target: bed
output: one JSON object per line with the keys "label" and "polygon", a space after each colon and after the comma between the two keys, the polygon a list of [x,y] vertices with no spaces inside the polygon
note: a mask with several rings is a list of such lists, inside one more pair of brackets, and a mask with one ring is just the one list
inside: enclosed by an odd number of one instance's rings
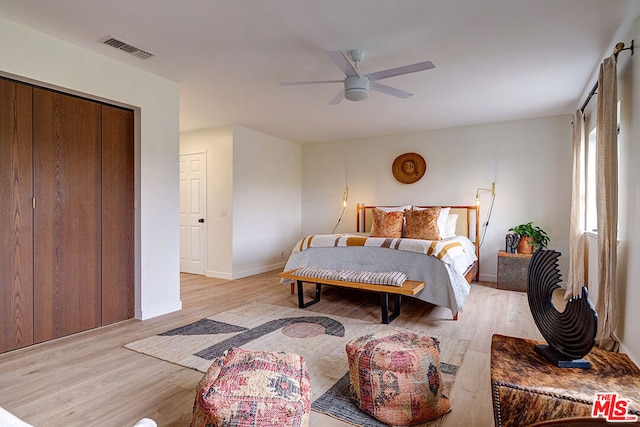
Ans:
{"label": "bed", "polygon": [[[421,205],[389,206],[373,206],[357,204],[356,233],[306,236],[295,245],[283,271],[309,267],[338,270],[382,272],[397,271],[406,274],[408,280],[426,282],[426,287],[414,297],[432,304],[450,309],[454,319],[462,311],[470,290],[470,283],[477,278],[479,267],[479,212],[477,206],[425,206]],[[293,283],[289,280],[282,279],[282,283]]]}

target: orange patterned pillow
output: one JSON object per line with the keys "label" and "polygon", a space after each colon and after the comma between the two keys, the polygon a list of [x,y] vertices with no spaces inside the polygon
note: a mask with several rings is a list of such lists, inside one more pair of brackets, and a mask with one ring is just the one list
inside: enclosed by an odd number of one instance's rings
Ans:
{"label": "orange patterned pillow", "polygon": [[371,233],[371,237],[399,238],[402,237],[402,233],[404,218],[404,213],[396,211],[392,212],[387,212],[374,208],[373,211],[373,223]]}
{"label": "orange patterned pillow", "polygon": [[406,237],[413,239],[435,240],[439,240],[441,239],[437,222],[439,217],[441,208],[437,207],[435,208],[429,208],[422,210],[405,210],[406,222]]}

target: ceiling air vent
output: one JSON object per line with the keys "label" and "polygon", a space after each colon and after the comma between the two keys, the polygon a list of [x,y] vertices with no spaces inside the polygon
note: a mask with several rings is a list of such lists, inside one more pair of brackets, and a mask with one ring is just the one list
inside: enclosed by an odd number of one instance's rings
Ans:
{"label": "ceiling air vent", "polygon": [[99,41],[103,42],[102,43],[117,49],[119,49],[141,59],[147,59],[155,55],[149,52],[132,45],[124,41],[118,39],[112,36],[108,36]]}

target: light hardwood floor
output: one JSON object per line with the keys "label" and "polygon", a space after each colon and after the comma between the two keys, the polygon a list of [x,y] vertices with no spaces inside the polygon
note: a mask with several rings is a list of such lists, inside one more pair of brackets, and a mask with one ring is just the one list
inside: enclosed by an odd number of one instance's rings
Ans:
{"label": "light hardwood floor", "polygon": [[[202,373],[127,350],[122,345],[253,301],[288,307],[297,307],[297,296],[289,294],[289,286],[280,285],[277,270],[243,279],[228,281],[187,274],[181,275],[181,296],[183,310],[144,321],[130,320],[0,355],[0,406],[36,426],[50,427],[87,426],[132,426],[139,418],[150,417],[162,427],[189,426],[194,396],[194,389]],[[449,310],[409,298],[403,298],[402,314],[391,324],[433,334],[470,340],[470,345],[451,393],[453,410],[446,416],[444,427],[472,426],[487,427],[493,425],[489,370],[491,336],[495,333],[526,338],[542,339],[532,320],[525,293],[495,289],[495,283],[473,283],[470,295],[458,321],[453,321]],[[376,322],[381,321],[377,295],[332,287],[323,287],[322,301],[306,310]],[[312,412],[310,425],[325,427],[349,426],[332,418]]]}

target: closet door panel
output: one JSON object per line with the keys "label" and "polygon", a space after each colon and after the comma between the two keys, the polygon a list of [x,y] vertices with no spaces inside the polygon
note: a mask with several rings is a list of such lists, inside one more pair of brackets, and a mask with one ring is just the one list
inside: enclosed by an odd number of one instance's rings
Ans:
{"label": "closet door panel", "polygon": [[33,343],[33,254],[32,249],[33,219],[32,198],[33,194],[32,181],[32,87],[0,78],[0,318],[0,352],[22,347]]}
{"label": "closet door panel", "polygon": [[134,113],[132,111],[104,105],[102,109],[102,324],[104,325],[134,317],[134,133]]}
{"label": "closet door panel", "polygon": [[101,322],[101,196],[101,184],[100,104],[86,100],[34,87],[34,191],[35,195],[34,228],[34,342],[40,342],[99,326]]}

